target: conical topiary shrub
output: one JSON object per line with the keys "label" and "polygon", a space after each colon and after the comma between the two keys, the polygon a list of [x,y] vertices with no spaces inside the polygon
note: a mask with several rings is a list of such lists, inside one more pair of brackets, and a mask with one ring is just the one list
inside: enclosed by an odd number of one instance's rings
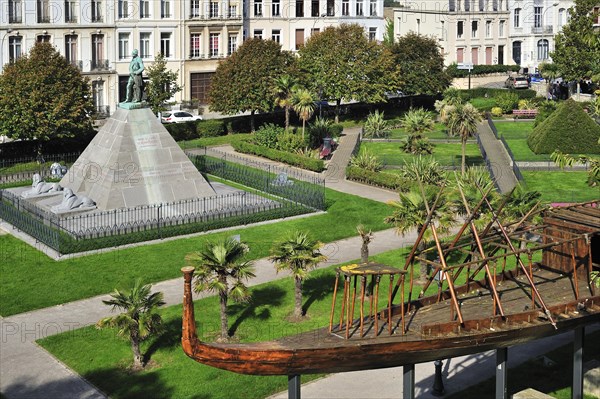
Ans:
{"label": "conical topiary shrub", "polygon": [[528,137],[528,144],[531,150],[536,154],[549,153],[559,150],[564,153],[577,154],[595,154],[600,153],[600,126],[584,111],[580,105],[573,100],[569,99],[561,104],[553,113],[536,127],[533,130]]}

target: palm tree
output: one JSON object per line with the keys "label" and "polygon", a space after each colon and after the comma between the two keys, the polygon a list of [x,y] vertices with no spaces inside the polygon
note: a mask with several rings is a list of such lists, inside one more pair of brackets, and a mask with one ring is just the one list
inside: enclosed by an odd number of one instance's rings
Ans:
{"label": "palm tree", "polygon": [[112,310],[119,309],[124,311],[118,315],[101,319],[96,324],[97,328],[102,328],[106,327],[117,328],[119,336],[129,337],[133,354],[133,369],[138,370],[143,368],[143,358],[140,349],[140,342],[147,338],[151,335],[160,331],[162,322],[161,316],[156,311],[157,308],[165,304],[162,292],[150,293],[151,289],[151,285],[142,285],[141,280],[137,279],[130,291],[122,292],[116,289],[111,295],[113,299],[101,301],[107,305],[112,306]]}
{"label": "palm tree", "polygon": [[[451,183],[452,190],[449,197],[453,208],[458,215],[465,217],[470,213],[466,207],[462,199],[461,191],[469,205],[477,204],[482,198],[484,193],[488,193],[487,197],[494,208],[499,199],[497,192],[493,189],[494,183],[485,167],[481,166],[469,167],[464,174],[455,174],[455,179]],[[492,217],[492,215],[488,207],[483,203],[477,211],[473,221],[478,229],[482,228],[488,224]],[[475,211],[471,207],[470,211]]]}
{"label": "palm tree", "polygon": [[425,133],[433,130],[435,126],[434,120],[429,112],[422,108],[416,109],[411,109],[405,114],[403,116],[401,120],[401,124],[404,130],[409,134],[421,136]]}
{"label": "palm tree", "polygon": [[465,173],[466,167],[466,145],[467,139],[476,133],[478,125],[481,120],[481,116],[478,110],[469,103],[464,104],[459,104],[454,106],[448,117],[448,128],[450,136],[461,136],[462,154],[461,173]]}
{"label": "palm tree", "polygon": [[289,129],[290,121],[290,110],[292,106],[291,102],[293,89],[297,84],[297,79],[292,76],[288,75],[281,75],[275,79],[273,88],[275,99],[275,105],[285,109],[285,126],[286,130]]}
{"label": "palm tree", "polygon": [[368,246],[374,237],[372,230],[367,230],[365,226],[360,223],[357,227],[357,231],[360,236],[362,241],[361,250],[361,263],[367,263],[369,256],[369,250]]}
{"label": "palm tree", "polygon": [[[399,194],[399,200],[386,202],[393,208],[393,214],[385,218],[385,223],[392,224],[397,228],[397,232],[403,236],[414,229],[420,231],[424,226],[427,220],[428,213],[425,200],[431,206],[439,189],[437,186],[425,186],[425,199],[417,186],[413,186],[409,192]],[[437,228],[439,233],[444,234],[449,231],[450,227],[455,223],[454,214],[444,200],[441,197],[433,213],[432,220],[437,220]],[[423,238],[417,247],[417,251],[423,251],[426,247],[426,243],[433,238],[430,230],[428,229]],[[420,273],[420,277],[422,281],[426,281],[427,277],[427,264],[421,264]]]}
{"label": "palm tree", "polygon": [[[249,290],[243,281],[255,276],[252,262],[242,260],[248,249],[247,245],[230,237],[214,242],[207,242],[201,250],[187,255],[186,260],[187,264],[196,268],[195,275],[195,292],[207,291],[218,293],[220,301],[221,332],[219,340],[224,341],[229,340],[227,306],[229,297],[238,302],[243,302],[248,300],[250,296]],[[231,287],[228,280],[233,280]]]}
{"label": "palm tree", "polygon": [[295,282],[295,300],[294,319],[298,320],[302,318],[303,314],[302,307],[302,286],[303,282],[307,277],[310,270],[315,268],[318,263],[325,261],[328,258],[318,250],[323,246],[320,242],[310,238],[306,232],[295,231],[278,243],[275,243],[271,250],[270,260],[275,263],[275,267],[277,272],[288,269],[293,275]]}
{"label": "palm tree", "polygon": [[302,127],[302,138],[304,139],[305,126],[306,122],[310,119],[315,109],[315,97],[309,90],[297,87],[293,90],[292,94],[291,103],[292,107],[298,115],[303,122]]}

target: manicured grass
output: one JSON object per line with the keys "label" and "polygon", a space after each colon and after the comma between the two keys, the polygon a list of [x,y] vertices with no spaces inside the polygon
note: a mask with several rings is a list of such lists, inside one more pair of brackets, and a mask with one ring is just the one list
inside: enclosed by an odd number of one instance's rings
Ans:
{"label": "manicured grass", "polygon": [[[361,145],[361,151],[367,150],[373,154],[376,154],[379,159],[384,162],[386,166],[403,166],[405,162],[411,160],[415,155],[404,153],[400,148],[400,144],[396,142],[363,142]],[[443,166],[451,166],[460,167],[461,163],[461,145],[459,142],[455,143],[434,143],[433,158]],[[469,142],[466,147],[466,161],[469,166],[475,164],[479,165],[484,163],[482,156],[477,145]]]}
{"label": "manicured grass", "polygon": [[250,258],[255,259],[267,256],[273,242],[294,229],[310,231],[313,236],[325,243],[356,235],[356,226],[361,223],[374,231],[390,228],[382,221],[391,212],[386,204],[326,189],[327,213],[304,218],[251,227],[242,227],[225,232],[180,239],[108,252],[57,262],[19,240],[9,235],[0,236],[0,315],[5,316],[59,304],[110,292],[116,287],[123,288],[129,286],[135,278],[143,276],[145,282],[155,282],[178,277],[186,254],[199,248],[206,239],[237,234],[250,246]]}
{"label": "manicured grass", "polygon": [[[287,377],[268,377],[240,375],[199,364],[186,357],[180,348],[182,307],[178,305],[161,310],[167,330],[162,336],[143,344],[143,352],[151,354],[150,359],[154,366],[143,372],[132,374],[125,369],[131,364],[131,351],[128,343],[116,337],[114,332],[109,330],[97,330],[92,326],[44,339],[38,342],[54,355],[113,398],[144,398],[148,397],[183,398],[191,397],[210,398],[261,398],[286,389]],[[326,326],[329,322],[329,315],[335,279],[335,267],[312,272],[303,289],[304,308],[309,318],[301,323],[291,323],[286,320],[294,308],[293,280],[289,277],[252,288],[252,300],[249,304],[229,305],[229,325],[237,340],[244,342],[264,341]],[[210,297],[196,302],[195,313],[199,323],[198,332],[201,340],[214,341],[219,331],[219,309],[217,297]],[[371,260],[401,268],[409,248],[405,248],[373,256]],[[380,284],[380,298],[387,298],[387,284]],[[435,293],[438,288],[434,284],[428,288],[427,294]],[[317,376],[301,376],[304,382]],[[465,281],[459,278],[458,283]]]}
{"label": "manicured grass", "polygon": [[529,122],[494,122],[498,131],[499,136],[503,135],[507,143],[511,150],[516,161],[550,161],[550,157],[549,154],[535,154],[529,147],[527,143],[527,137],[533,129],[533,121]]}
{"label": "manicured grass", "polygon": [[487,110],[491,110],[491,108],[496,106],[496,99],[492,97],[484,98],[486,97],[476,97],[478,98],[473,98],[468,101],[477,109],[483,111]]}
{"label": "manicured grass", "polygon": [[[571,398],[572,384],[572,362],[573,346],[569,344],[548,352],[544,355],[556,364],[552,366],[545,366],[540,359],[532,359],[516,367],[508,369],[508,397],[512,397],[516,393],[527,388],[531,388],[559,399],[566,399]],[[448,399],[481,398],[492,397],[495,390],[495,378],[491,378],[457,393],[448,394],[444,397]],[[600,359],[600,346],[592,343],[600,341],[600,332],[596,331],[586,336],[586,343],[583,362],[593,359]],[[595,397],[587,394],[583,398],[590,399]],[[489,371],[493,373],[493,369]]]}
{"label": "manicured grass", "polygon": [[587,185],[587,173],[582,171],[568,172],[570,171],[522,171],[523,176],[528,190],[541,192],[543,201],[554,202],[581,202],[600,199],[600,187],[591,187]]}
{"label": "manicured grass", "polygon": [[[458,140],[458,137],[449,137],[447,133],[447,128],[444,124],[440,123],[436,123],[433,131],[423,134],[430,139]],[[396,128],[391,131],[389,138],[392,139],[400,139],[404,138],[409,134],[402,128]]]}

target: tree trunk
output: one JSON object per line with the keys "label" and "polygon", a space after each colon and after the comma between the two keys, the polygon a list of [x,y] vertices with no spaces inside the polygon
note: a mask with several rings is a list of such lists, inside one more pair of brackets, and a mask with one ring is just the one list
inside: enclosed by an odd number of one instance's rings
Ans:
{"label": "tree trunk", "polygon": [[335,123],[337,124],[339,123],[340,107],[341,103],[341,99],[338,99],[337,101],[336,99],[335,117]]}
{"label": "tree trunk", "polygon": [[295,304],[294,317],[299,319],[303,316],[302,307],[302,281],[299,277],[295,277]]}
{"label": "tree trunk", "polygon": [[286,132],[289,128],[290,122],[290,106],[288,105],[289,106],[285,106],[285,126]]}
{"label": "tree trunk", "polygon": [[[427,281],[428,277],[427,275],[428,269],[428,267],[426,263],[424,263],[420,262],[420,278],[423,282]],[[420,252],[424,250],[425,248],[425,243],[423,240],[418,244],[417,249],[417,251]],[[418,231],[419,231],[424,227],[422,226],[418,226],[417,232]]]}
{"label": "tree trunk", "polygon": [[250,116],[250,122],[251,132],[253,133],[255,130],[255,121],[254,116],[255,112],[256,111],[252,110]]}
{"label": "tree trunk", "polygon": [[228,328],[227,303],[228,301],[228,293],[227,276],[219,276],[219,279],[222,284],[224,284],[225,290],[219,292],[220,302],[220,307],[221,329],[221,334],[220,339],[225,341],[229,339]]}
{"label": "tree trunk", "polygon": [[302,138],[304,142],[305,127],[306,119],[303,118],[302,121],[303,121],[302,126]]}
{"label": "tree trunk", "polygon": [[220,336],[221,340],[228,340],[229,336],[228,331],[228,326],[227,305],[228,298],[227,297],[227,293],[222,292],[219,294],[220,298],[220,308],[221,330],[221,334]]}
{"label": "tree trunk", "polygon": [[461,170],[462,174],[464,175],[466,171],[466,137],[463,137],[461,140],[461,151],[462,155]]}
{"label": "tree trunk", "polygon": [[133,369],[138,370],[143,369],[143,360],[142,355],[140,349],[139,334],[137,330],[132,330],[130,333],[131,348],[133,353]]}
{"label": "tree trunk", "polygon": [[368,262],[369,254],[368,241],[364,240],[363,241],[361,248],[361,261],[362,263],[366,263]]}

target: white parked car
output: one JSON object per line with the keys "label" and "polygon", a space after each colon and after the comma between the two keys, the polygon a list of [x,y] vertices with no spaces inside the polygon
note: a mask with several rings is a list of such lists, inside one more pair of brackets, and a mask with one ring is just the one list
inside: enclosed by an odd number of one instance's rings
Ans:
{"label": "white parked car", "polygon": [[161,116],[161,123],[182,123],[192,121],[202,120],[202,117],[198,115],[193,115],[190,113],[182,111],[170,111],[166,112],[163,112]]}

